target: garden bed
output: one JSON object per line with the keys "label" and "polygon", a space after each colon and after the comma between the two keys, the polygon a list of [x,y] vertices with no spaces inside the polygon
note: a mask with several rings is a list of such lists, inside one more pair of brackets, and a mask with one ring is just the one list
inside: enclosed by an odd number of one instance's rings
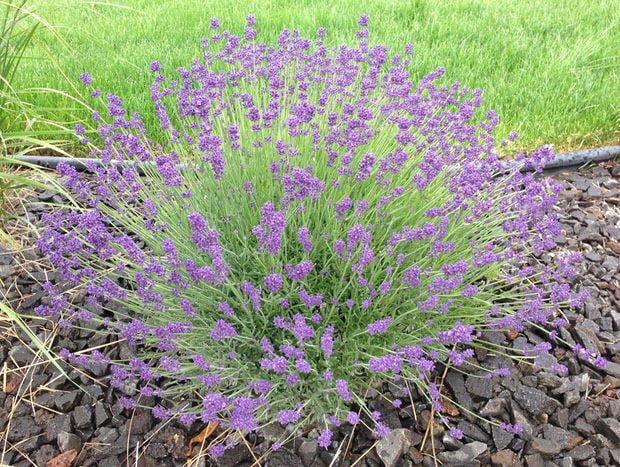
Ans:
{"label": "garden bed", "polygon": [[[5,315],[1,320],[0,363],[2,370],[0,400],[0,464],[19,466],[36,465],[64,466],[171,465],[267,465],[299,466],[358,465],[362,466],[465,465],[587,466],[620,464],[620,312],[620,287],[618,276],[620,265],[620,162],[610,161],[582,169],[554,171],[551,176],[565,185],[556,208],[565,233],[557,240],[558,248],[583,254],[573,281],[589,290],[590,297],[581,311],[567,316],[571,324],[559,335],[572,346],[576,343],[610,360],[604,370],[581,362],[569,348],[557,344],[548,356],[548,366],[558,362],[568,366],[569,374],[559,376],[521,364],[513,366],[510,377],[486,379],[454,371],[437,371],[437,382],[443,381],[444,393],[457,404],[444,401],[443,412],[464,434],[464,440],[456,440],[438,423],[425,398],[413,396],[398,409],[384,406],[379,399],[370,403],[386,414],[382,420],[393,430],[387,438],[377,440],[369,430],[343,425],[336,430],[329,450],[317,447],[318,431],[311,427],[278,450],[263,456],[285,428],[273,425],[245,438],[215,463],[206,456],[204,449],[217,432],[204,439],[204,427],[197,423],[190,427],[154,419],[148,410],[125,411],[115,403],[122,394],[108,386],[106,373],[95,368],[90,372],[67,367],[70,378],[86,391],[80,390],[34,349],[28,337]],[[46,295],[41,285],[46,280],[56,281],[56,274],[35,249],[36,226],[49,201],[63,202],[54,192],[22,191],[12,200],[15,216],[5,226],[16,242],[0,249],[0,294],[4,302],[19,313],[28,316]],[[27,322],[34,333],[53,352],[70,345],[79,350],[105,344],[105,353],[127,357],[131,349],[123,344],[113,344],[89,330],[54,330],[52,323],[41,319]],[[538,344],[542,339],[534,330],[519,334],[489,333],[487,338],[515,348]],[[463,407],[487,418],[522,425],[523,433],[516,435],[502,431],[468,413]],[[474,358],[487,366],[494,357],[480,350]],[[84,296],[77,292],[71,300],[78,305]],[[543,255],[542,261],[554,262],[554,255]]]}

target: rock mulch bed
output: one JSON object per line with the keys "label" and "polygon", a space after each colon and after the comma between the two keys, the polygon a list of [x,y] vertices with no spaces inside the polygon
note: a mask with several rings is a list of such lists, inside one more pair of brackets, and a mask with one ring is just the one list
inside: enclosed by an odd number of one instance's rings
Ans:
{"label": "rock mulch bed", "polygon": [[[344,425],[337,429],[331,449],[318,449],[316,429],[310,429],[279,449],[268,453],[269,446],[283,434],[283,428],[273,425],[251,436],[216,461],[205,456],[200,442],[193,443],[194,457],[187,457],[191,439],[201,432],[202,426],[185,427],[172,422],[158,422],[145,409],[127,413],[114,404],[119,395],[106,384],[106,373],[95,368],[89,373],[67,367],[69,378],[83,387],[84,391],[71,384],[45,356],[33,351],[27,335],[7,319],[0,317],[0,464],[16,466],[117,466],[121,465],[162,466],[192,465],[249,466],[258,460],[263,466],[366,466],[370,467],[449,466],[525,466],[530,467],[620,465],[620,162],[606,162],[586,169],[558,171],[551,175],[565,185],[557,210],[565,233],[558,240],[560,250],[579,251],[583,256],[574,280],[576,286],[587,288],[591,295],[580,312],[568,315],[570,325],[560,336],[571,345],[577,343],[608,358],[609,364],[602,370],[580,361],[567,346],[557,345],[544,359],[549,365],[559,362],[567,366],[570,374],[560,377],[529,365],[517,364],[508,378],[489,380],[453,371],[443,373],[445,395],[456,403],[444,402],[444,413],[466,435],[462,441],[455,440],[439,423],[426,402],[419,395],[399,409],[384,407],[379,399],[372,403],[388,414],[382,420],[394,430],[386,439],[376,440],[369,431]],[[33,246],[35,234],[29,224],[36,224],[48,201],[63,202],[51,191],[22,195],[16,218],[7,222],[7,229],[16,233],[16,245],[0,250],[0,295],[4,302],[23,315],[33,314],[33,308],[46,299],[40,283],[57,278]],[[43,319],[28,320],[31,331],[53,351],[65,347],[80,349],[106,344],[107,336],[98,336],[88,329],[67,332],[57,330]],[[514,336],[489,332],[487,338],[516,348],[535,344],[543,340],[537,332],[529,331]],[[522,425],[521,435],[507,434],[478,417]],[[477,351],[476,359],[487,366],[499,357]],[[116,344],[105,351],[122,356],[129,349]],[[77,304],[83,297],[77,292],[72,299]],[[554,261],[552,254],[541,260]]]}

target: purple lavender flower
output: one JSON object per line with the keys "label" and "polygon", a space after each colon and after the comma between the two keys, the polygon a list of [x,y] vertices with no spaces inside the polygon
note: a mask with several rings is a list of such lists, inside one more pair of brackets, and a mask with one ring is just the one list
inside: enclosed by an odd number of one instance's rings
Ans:
{"label": "purple lavender flower", "polygon": [[402,283],[406,285],[411,288],[416,288],[419,284],[419,277],[420,271],[418,265],[408,268],[404,273],[402,279]]}
{"label": "purple lavender flower", "polygon": [[124,409],[127,410],[133,410],[137,408],[138,407],[138,403],[135,399],[129,398],[125,396],[121,396],[118,401],[119,406]]}
{"label": "purple lavender flower", "polygon": [[226,316],[229,317],[235,315],[234,311],[231,307],[227,302],[223,302],[218,305],[219,310]]}
{"label": "purple lavender flower", "polygon": [[341,379],[337,379],[335,382],[335,386],[336,390],[340,397],[343,401],[347,402],[351,401],[352,397],[351,394],[348,389],[348,384],[346,380]]}
{"label": "purple lavender flower", "polygon": [[312,369],[309,363],[304,359],[300,359],[296,360],[295,365],[296,369],[301,373],[310,373]]}
{"label": "purple lavender flower", "polygon": [[170,239],[166,239],[161,242],[162,249],[167,259],[168,263],[171,268],[179,268],[181,264],[178,257],[178,253],[172,240]]}
{"label": "purple lavender flower", "polygon": [[314,332],[312,328],[306,324],[305,318],[300,313],[294,314],[294,323],[293,334],[300,344],[301,344],[305,341],[310,339],[314,336]]}
{"label": "purple lavender flower", "polygon": [[477,293],[478,287],[472,284],[468,284],[463,287],[463,288],[461,292],[461,296],[464,298],[468,298],[472,297]]}
{"label": "purple lavender flower", "polygon": [[276,417],[277,421],[282,425],[286,425],[297,422],[301,416],[300,412],[296,410],[292,410],[283,410],[279,412]]}
{"label": "purple lavender flower", "polygon": [[382,333],[386,332],[387,328],[392,322],[392,318],[388,316],[388,317],[376,321],[372,323],[367,326],[367,331],[369,335],[373,335]]}
{"label": "purple lavender flower", "polygon": [[302,250],[304,254],[310,253],[312,249],[313,245],[309,237],[309,232],[307,227],[300,227],[298,230],[298,234],[297,238],[298,242],[302,245]]}
{"label": "purple lavender flower", "polygon": [[339,202],[335,205],[335,214],[337,218],[342,218],[344,215],[346,211],[347,211],[352,208],[352,203],[351,198],[347,197],[345,197]]}
{"label": "purple lavender flower", "polygon": [[252,231],[259,242],[259,249],[265,251],[270,254],[275,256],[279,253],[281,245],[281,236],[286,226],[285,216],[283,212],[274,210],[272,203],[266,202],[262,208],[261,224],[253,227]]}
{"label": "purple lavender flower", "polygon": [[210,445],[208,449],[209,455],[211,457],[215,459],[216,459],[223,456],[225,452],[225,448],[223,444],[221,443],[217,443]]}
{"label": "purple lavender flower", "polygon": [[279,291],[282,286],[282,278],[281,274],[275,273],[267,275],[263,278],[263,282],[267,290],[271,293],[275,293]]}
{"label": "purple lavender flower", "polygon": [[203,409],[201,416],[202,421],[206,423],[210,422],[214,422],[218,421],[219,416],[218,414],[225,409],[228,405],[228,398],[220,394],[209,391],[202,399],[202,403]]}
{"label": "purple lavender flower", "polygon": [[160,405],[156,405],[156,406],[152,408],[152,414],[154,418],[162,420],[166,420],[170,418],[172,415],[172,411],[169,409],[165,408]]}
{"label": "purple lavender flower", "polygon": [[345,242],[343,240],[339,239],[334,242],[334,251],[339,258],[343,259],[343,251],[345,246]]}
{"label": "purple lavender flower", "polygon": [[126,113],[125,109],[123,109],[122,103],[120,98],[112,94],[109,93],[105,96],[108,102],[107,108],[108,110],[108,115],[111,117],[123,117]]}
{"label": "purple lavender flower", "polygon": [[285,174],[281,180],[284,192],[284,196],[281,202],[283,208],[295,200],[302,202],[307,198],[316,203],[325,187],[325,183],[319,179],[311,176],[311,168],[302,169],[294,167],[289,174]]}
{"label": "purple lavender flower", "polygon": [[298,348],[291,344],[281,344],[278,349],[282,353],[288,358],[299,359],[303,358],[305,354],[303,350]]}
{"label": "purple lavender flower", "polygon": [[358,265],[360,269],[364,268],[370,264],[373,260],[375,257],[373,250],[369,247],[368,246],[364,246],[358,260],[357,266]]}
{"label": "purple lavender flower", "polygon": [[333,435],[332,431],[328,429],[324,429],[320,431],[318,439],[318,444],[320,447],[327,448],[329,447],[331,443],[331,439]]}
{"label": "purple lavender flower", "polygon": [[260,301],[261,289],[254,287],[249,281],[243,280],[240,286],[241,291],[247,295],[250,299],[252,306],[255,311],[259,311],[262,309]]}
{"label": "purple lavender flower", "polygon": [[378,421],[375,425],[373,432],[378,438],[384,438],[389,435],[390,431],[391,431],[389,427],[383,423]]}
{"label": "purple lavender flower", "polygon": [[568,374],[568,367],[562,364],[552,364],[549,370],[550,371],[554,374],[561,376]]}
{"label": "purple lavender flower", "polygon": [[92,79],[88,73],[84,72],[85,73],[80,74],[79,78],[82,83],[84,86],[88,86],[92,83]]}
{"label": "purple lavender flower", "polygon": [[356,182],[360,182],[367,179],[369,176],[375,161],[375,156],[370,153],[366,153],[360,161],[355,179]]}
{"label": "purple lavender flower", "polygon": [[327,325],[321,337],[320,342],[321,349],[323,353],[326,360],[329,360],[333,352],[333,339],[334,325]]}
{"label": "purple lavender flower", "polygon": [[465,343],[473,341],[473,326],[469,325],[464,325],[457,321],[452,329],[444,331],[437,332],[437,341],[446,344]]}
{"label": "purple lavender flower", "polygon": [[197,417],[197,415],[193,413],[184,413],[179,415],[179,422],[187,426],[191,425],[196,421]]}
{"label": "purple lavender flower", "polygon": [[274,348],[270,341],[265,337],[263,337],[260,342],[260,344],[261,350],[271,356],[273,356],[274,352]]}
{"label": "purple lavender flower", "polygon": [[247,397],[238,397],[233,400],[232,404],[233,408],[231,413],[228,418],[229,422],[229,428],[233,430],[238,429],[245,433],[249,433],[258,429],[258,424],[255,417],[254,412],[259,403],[259,399],[254,399]]}
{"label": "purple lavender flower", "polygon": [[315,307],[319,307],[323,302],[323,296],[320,294],[311,295],[307,293],[305,289],[303,289],[298,292],[299,297],[301,301],[306,307],[310,308]]}
{"label": "purple lavender flower", "polygon": [[289,264],[285,265],[284,270],[288,277],[293,281],[302,281],[312,270],[314,266],[312,262],[307,260],[304,260],[294,266]]}
{"label": "purple lavender flower", "polygon": [[363,245],[367,245],[370,240],[370,234],[366,231],[365,227],[360,224],[356,224],[351,227],[347,233],[347,237],[346,246],[349,253],[353,252],[354,249],[358,242]]}
{"label": "purple lavender flower", "polygon": [[255,391],[260,394],[264,394],[268,392],[273,386],[269,381],[263,379],[259,379],[251,384],[250,387]]}
{"label": "purple lavender flower", "polygon": [[385,280],[380,284],[379,289],[379,291],[382,296],[384,296],[388,294],[391,286],[391,282],[387,280]]}
{"label": "purple lavender flower", "polygon": [[227,338],[233,338],[237,336],[237,332],[231,324],[219,318],[215,323],[214,327],[210,330],[209,335],[213,340],[218,341]]}
{"label": "purple lavender flower", "polygon": [[355,204],[355,210],[354,215],[355,219],[359,219],[363,213],[367,210],[368,206],[368,201],[366,200],[362,200],[360,201],[356,201]]}
{"label": "purple lavender flower", "polygon": [[374,373],[384,373],[391,372],[395,374],[399,373],[401,369],[401,358],[396,355],[385,355],[381,357],[373,357],[369,359],[368,366],[368,371]]}
{"label": "purple lavender flower", "polygon": [[347,415],[347,422],[351,424],[351,425],[355,425],[359,423],[360,421],[360,417],[358,413],[350,411]]}
{"label": "purple lavender flower", "polygon": [[510,433],[518,434],[524,431],[523,430],[522,426],[515,424],[514,425],[509,423],[501,422],[500,421],[499,428],[506,431]]}
{"label": "purple lavender flower", "polygon": [[191,318],[197,317],[197,313],[194,309],[190,301],[184,298],[180,300],[179,305],[184,314]]}
{"label": "purple lavender flower", "polygon": [[159,367],[163,370],[172,373],[176,373],[180,372],[180,362],[176,359],[174,359],[165,355],[160,358],[159,363]]}

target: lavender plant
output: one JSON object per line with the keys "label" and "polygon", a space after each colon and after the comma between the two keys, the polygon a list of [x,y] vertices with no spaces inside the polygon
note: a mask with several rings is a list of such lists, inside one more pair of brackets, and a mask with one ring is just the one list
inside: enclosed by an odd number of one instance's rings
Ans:
{"label": "lavender plant", "polygon": [[[566,281],[576,256],[561,258],[552,266],[540,266],[536,258],[552,248],[560,227],[551,208],[560,187],[548,180],[503,167],[495,152],[492,132],[499,118],[490,110],[482,123],[473,122],[473,114],[482,104],[482,93],[454,83],[450,88],[435,85],[444,70],[437,69],[415,84],[407,73],[412,46],[390,56],[385,46],[368,44],[367,15],[360,18],[357,47],[326,48],[321,27],[313,41],[285,29],[274,46],[257,42],[252,15],[241,38],[220,29],[217,19],[211,20],[211,37],[202,41],[202,56],[168,82],[155,61],[150,67],[155,76],[150,95],[168,141],[161,145],[149,140],[138,115],[129,115],[116,95],[106,94],[109,123],[95,113],[104,147],[91,149],[102,166],[92,165],[90,182],[66,164],[58,168],[68,188],[83,200],[86,208],[60,211],[48,216],[39,244],[71,288],[81,284],[88,294],[86,307],[71,306],[65,294],[49,285],[50,303],[38,309],[70,328],[95,320],[136,350],[130,361],[112,360],[101,352],[64,352],[65,359],[87,365],[111,365],[110,385],[134,396],[118,400],[126,409],[151,400],[156,418],[178,416],[183,423],[220,422],[224,427],[250,432],[275,421],[295,427],[311,422],[320,428],[319,445],[330,446],[333,423],[364,423],[380,437],[390,431],[368,404],[377,382],[393,381],[406,399],[416,389],[438,409],[440,395],[434,379],[437,367],[462,367],[477,345],[500,351],[480,336],[487,330],[521,330],[532,324],[552,330],[564,325],[562,309],[579,306],[584,294],[571,292]],[[552,152],[543,146],[526,161],[539,169]],[[508,368],[488,368],[488,377],[505,376]],[[216,443],[210,453],[220,455],[225,446]],[[92,86],[89,75],[82,75],[83,83]]]}

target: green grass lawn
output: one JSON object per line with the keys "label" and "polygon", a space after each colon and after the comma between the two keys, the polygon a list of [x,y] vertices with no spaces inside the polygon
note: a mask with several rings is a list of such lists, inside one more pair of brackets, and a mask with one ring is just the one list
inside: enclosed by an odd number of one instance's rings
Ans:
{"label": "green grass lawn", "polygon": [[[556,151],[617,143],[620,138],[620,11],[615,0],[534,0],[517,2],[510,0],[412,0],[360,2],[356,0],[127,0],[107,3],[71,0],[32,0],[35,11],[54,24],[71,49],[47,37],[48,31],[42,30],[29,58],[24,61],[15,83],[16,88],[45,87],[75,93],[62,73],[76,84],[79,73],[88,71],[101,89],[119,95],[130,111],[139,111],[152,131],[156,131],[149,96],[151,77],[148,64],[156,58],[170,77],[178,66],[188,66],[192,58],[199,56],[199,39],[209,34],[209,18],[218,17],[223,28],[242,35],[246,13],[255,14],[259,41],[273,43],[282,28],[297,28],[305,37],[313,37],[319,25],[327,29],[327,44],[356,43],[355,32],[360,13],[369,13],[370,42],[387,44],[391,52],[401,52],[405,43],[415,44],[410,73],[417,79],[438,66],[446,68],[445,83],[457,81],[471,88],[483,88],[487,108],[495,109],[501,120],[497,134],[499,138],[512,130],[519,132],[518,149],[527,150],[544,143],[554,143]],[[55,121],[69,122],[79,119],[88,120],[88,113],[60,95],[33,93],[26,97]],[[47,47],[52,60],[42,54],[38,46]]]}

